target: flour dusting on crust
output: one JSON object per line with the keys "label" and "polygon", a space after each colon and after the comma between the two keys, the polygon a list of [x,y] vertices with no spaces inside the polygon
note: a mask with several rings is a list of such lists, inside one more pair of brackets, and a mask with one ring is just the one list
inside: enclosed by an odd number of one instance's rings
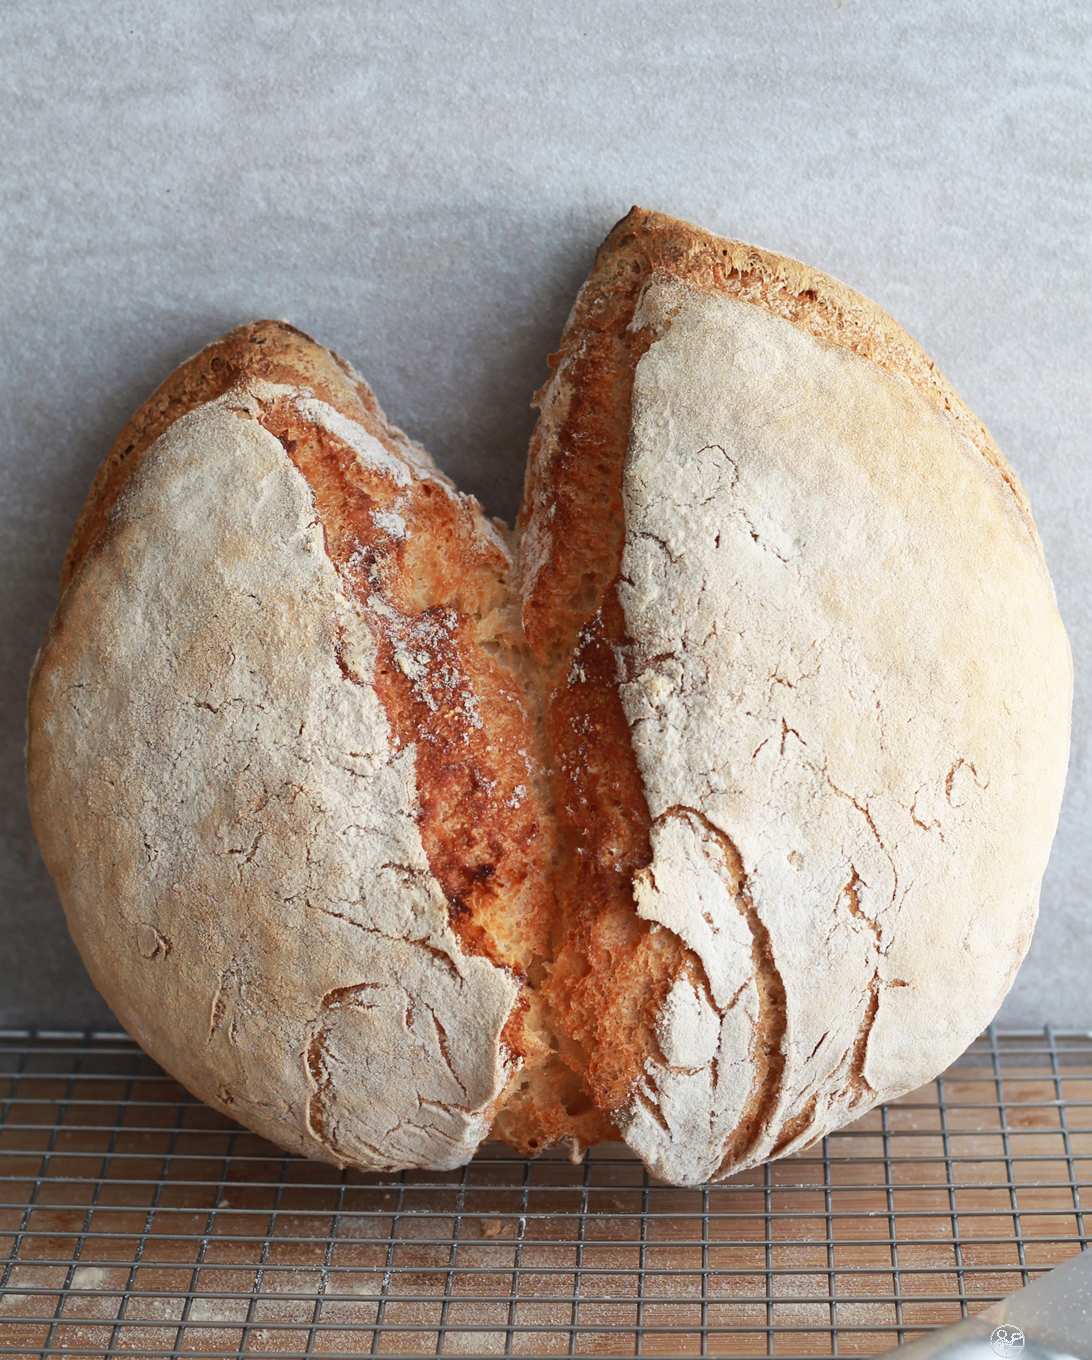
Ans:
{"label": "flour dusting on crust", "polygon": [[[805,1144],[877,1102],[919,1085],[952,1060],[992,1016],[1027,947],[1065,776],[1070,656],[1035,533],[1010,488],[947,417],[903,380],[756,307],[654,275],[632,324],[658,336],[637,366],[623,493],[627,527],[619,590],[631,644],[622,650],[622,697],[652,818],[653,863],[634,880],[639,915],[677,933],[700,962],[701,980],[677,981],[659,1020],[662,1061],[649,1060],[623,1121],[625,1137],[660,1176],[693,1184]],[[745,1108],[759,1113],[742,1141],[738,1121]],[[767,1090],[752,1089],[763,1064]]]}
{"label": "flour dusting on crust", "polygon": [[[259,405],[244,386],[176,421],[127,482],[106,540],[85,562],[44,644],[32,697],[30,770],[37,831],[92,976],[128,1030],[199,1096],[287,1147],[335,1162],[382,1168],[462,1165],[483,1137],[511,1072],[501,1037],[519,989],[507,970],[463,952],[448,923],[447,905],[426,858],[417,824],[413,747],[396,748],[370,678],[376,647],[327,556],[310,489],[257,417]],[[335,412],[311,411],[344,438],[367,435]]]}
{"label": "flour dusting on crust", "polygon": [[392,424],[353,368],[282,322],[241,327],[183,365],[132,418],[103,464],[69,546],[62,597],[31,681],[28,775],[35,830],[91,975],[133,1036],[197,1095],[284,1146],[345,1166],[451,1168],[465,1163],[490,1129],[524,1152],[624,1136],[656,1175],[692,1185],[792,1151],[940,1071],[994,1014],[1027,947],[1064,782],[1072,663],[1024,495],[988,435],[914,343],[872,304],[806,267],[637,209],[611,233],[566,329],[532,444],[521,525],[511,537]]}

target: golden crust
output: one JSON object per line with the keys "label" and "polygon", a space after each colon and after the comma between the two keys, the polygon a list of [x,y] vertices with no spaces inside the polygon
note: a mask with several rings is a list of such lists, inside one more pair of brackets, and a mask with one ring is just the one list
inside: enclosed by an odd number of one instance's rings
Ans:
{"label": "golden crust", "polygon": [[[676,933],[638,915],[633,884],[647,880],[656,835],[621,693],[632,648],[619,589],[626,536],[623,490],[637,366],[657,336],[633,322],[640,297],[653,276],[668,276],[704,293],[743,301],[904,380],[951,420],[1007,484],[1033,536],[1026,495],[987,432],[916,343],[878,307],[836,280],[793,261],[636,207],[610,232],[564,329],[532,442],[512,564],[511,544],[383,414],[368,387],[347,363],[283,322],[263,321],[235,330],[180,367],[135,414],[107,455],[72,535],[61,580],[64,593],[95,546],[108,541],[112,510],[146,452],[180,417],[241,387],[312,492],[329,559],[376,639],[375,688],[396,744],[416,749],[416,817],[429,868],[446,898],[449,921],[462,949],[512,972],[522,990],[502,1037],[508,1054],[522,1064],[495,1108],[494,1134],[527,1152],[566,1140],[580,1146],[619,1135],[648,1068],[663,1061],[661,1020],[681,978],[697,993],[710,988],[700,958]],[[759,1016],[751,1094],[724,1153],[728,1161],[754,1147],[769,1118],[784,1062],[786,1002],[761,924],[752,922]],[[333,424],[312,418],[301,392],[357,424],[411,474],[399,488],[363,464]],[[767,1155],[778,1155],[809,1129],[813,1108],[788,1120]],[[863,1081],[864,1045],[853,1056],[853,1081]]]}

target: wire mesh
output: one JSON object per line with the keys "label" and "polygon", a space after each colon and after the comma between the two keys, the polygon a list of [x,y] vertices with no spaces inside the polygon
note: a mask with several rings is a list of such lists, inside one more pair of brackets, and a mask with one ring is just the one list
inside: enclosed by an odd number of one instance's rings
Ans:
{"label": "wire mesh", "polygon": [[556,1153],[529,1161],[491,1143],[462,1171],[364,1175],[290,1157],[195,1101],[122,1034],[0,1032],[0,1355],[164,1356],[525,1355],[872,1355],[977,1311],[1084,1248],[1092,1173],[1092,1034],[1048,1030],[986,1033],[936,1082],[873,1112],[803,1154],[694,1190],[657,1183],[620,1144],[595,1147],[578,1166]]}

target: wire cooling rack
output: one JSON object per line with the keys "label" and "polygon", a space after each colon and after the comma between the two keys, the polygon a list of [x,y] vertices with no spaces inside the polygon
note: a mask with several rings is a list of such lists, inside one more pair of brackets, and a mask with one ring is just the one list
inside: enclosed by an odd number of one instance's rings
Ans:
{"label": "wire cooling rack", "polygon": [[873,1355],[980,1309],[1084,1248],[1092,1182],[1092,1033],[1048,1031],[988,1032],[942,1078],[829,1137],[809,1152],[697,1190],[677,1190],[654,1181],[620,1144],[596,1147],[579,1166],[550,1153],[532,1162],[491,1143],[461,1172],[361,1175],[290,1157],[190,1098],[126,1037],[115,1033],[0,1032],[0,1355],[164,1356],[525,1355]]}

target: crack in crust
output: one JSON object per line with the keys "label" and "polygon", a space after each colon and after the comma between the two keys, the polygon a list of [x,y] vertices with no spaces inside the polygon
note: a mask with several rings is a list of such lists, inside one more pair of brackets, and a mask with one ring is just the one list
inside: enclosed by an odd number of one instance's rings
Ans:
{"label": "crack in crust", "polygon": [[[399,745],[414,748],[419,826],[431,872],[445,895],[451,926],[463,949],[512,972],[523,988],[502,1037],[514,1073],[498,1134],[531,1152],[565,1139],[584,1146],[610,1129],[570,1070],[557,1066],[546,1002],[532,972],[535,961],[549,958],[553,897],[551,865],[556,852],[546,772],[548,761],[537,705],[537,692],[514,608],[510,556],[496,534],[485,534],[477,504],[456,494],[439,475],[416,478],[406,486],[387,475],[369,475],[344,439],[301,418],[298,400],[285,395],[265,403],[261,419],[312,486],[328,552],[360,610],[375,652],[367,682],[375,686]],[[338,661],[348,679],[356,678],[343,643]],[[395,438],[381,428],[389,453],[399,453]]]}
{"label": "crack in crust", "polygon": [[[714,1102],[709,1114],[711,1137],[719,1142],[718,1162],[704,1170],[718,1179],[748,1165],[770,1147],[770,1132],[782,1101],[786,1063],[785,1041],[788,1017],[785,985],[775,958],[770,935],[754,903],[742,857],[733,840],[700,809],[678,804],[664,811],[652,825],[653,863],[634,877],[639,913],[675,933],[687,948],[686,964],[674,980],[684,977],[701,995],[720,1023],[721,1036],[726,1034],[724,1019],[749,993],[756,1010],[748,1011],[749,1031],[745,1055],[749,1069],[748,1096],[734,1105],[729,1129],[718,1127],[717,1104],[726,1097],[718,1092],[719,1060],[724,1056],[725,1038],[704,1064],[686,1068],[662,1058],[664,1070],[696,1075],[708,1068],[712,1078],[708,1089],[699,1081],[694,1087],[694,1100]],[[704,927],[689,926],[677,910],[678,887],[670,882],[677,870],[671,851],[673,825],[692,846],[703,845],[704,857],[723,885],[724,895],[745,927],[750,943],[750,967],[737,970],[731,995],[724,999],[726,988],[718,955],[738,947],[736,940],[727,934],[722,912],[727,904],[705,896],[697,882],[687,884],[688,892],[698,895]],[[642,1106],[647,1109],[656,1085],[655,1070],[646,1066]],[[662,851],[665,880],[663,895],[655,878]],[[666,1120],[663,1125],[675,1139],[681,1133]],[[710,979],[710,967],[717,967],[717,985]],[[676,1084],[673,1104],[682,1101]],[[691,1029],[694,1021],[688,1020],[683,1031]]]}
{"label": "crack in crust", "polygon": [[[734,1133],[724,1147],[717,1173],[717,1179],[744,1165],[765,1140],[782,1098],[786,1062],[785,1041],[788,1018],[785,986],[773,952],[770,935],[753,902],[749,881],[740,852],[730,837],[698,809],[678,805],[661,815],[660,822],[672,817],[690,817],[720,846],[734,902],[750,933],[753,976],[757,987],[760,1010],[754,1029],[752,1060],[754,1071],[751,1099],[742,1113]],[[724,1010],[735,1004],[735,997]]]}

